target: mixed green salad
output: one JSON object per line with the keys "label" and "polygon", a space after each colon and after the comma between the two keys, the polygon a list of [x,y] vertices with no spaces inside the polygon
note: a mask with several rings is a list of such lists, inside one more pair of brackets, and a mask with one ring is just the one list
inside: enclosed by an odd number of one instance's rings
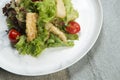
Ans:
{"label": "mixed green salad", "polygon": [[12,44],[19,52],[21,54],[25,55],[38,56],[44,49],[52,47],[70,47],[74,46],[74,40],[78,40],[78,32],[80,32],[80,25],[76,22],[75,21],[76,17],[77,19],[79,15],[78,13],[73,7],[71,0],[11,0],[10,2],[6,4],[3,8],[3,14],[7,17],[6,19],[8,27],[8,36]]}

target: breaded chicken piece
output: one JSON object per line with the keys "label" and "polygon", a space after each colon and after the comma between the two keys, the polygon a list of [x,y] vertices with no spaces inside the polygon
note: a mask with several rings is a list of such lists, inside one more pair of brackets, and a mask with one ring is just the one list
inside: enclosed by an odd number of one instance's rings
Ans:
{"label": "breaded chicken piece", "polygon": [[26,18],[26,27],[27,41],[29,42],[36,38],[37,34],[37,29],[36,25],[37,19],[37,14],[35,13],[27,13]]}
{"label": "breaded chicken piece", "polygon": [[63,42],[67,42],[67,39],[64,33],[61,31],[51,23],[46,23],[45,27],[46,29],[47,30],[57,35]]}

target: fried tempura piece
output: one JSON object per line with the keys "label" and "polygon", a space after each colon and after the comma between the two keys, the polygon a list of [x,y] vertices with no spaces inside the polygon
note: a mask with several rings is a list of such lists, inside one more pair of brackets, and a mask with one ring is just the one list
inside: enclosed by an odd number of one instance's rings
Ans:
{"label": "fried tempura piece", "polygon": [[61,31],[51,23],[46,23],[45,27],[46,27],[47,30],[57,35],[63,42],[67,42],[67,39],[64,33]]}
{"label": "fried tempura piece", "polygon": [[27,41],[29,42],[36,38],[37,34],[37,29],[36,25],[37,19],[37,14],[35,13],[27,13],[26,18],[26,27]]}

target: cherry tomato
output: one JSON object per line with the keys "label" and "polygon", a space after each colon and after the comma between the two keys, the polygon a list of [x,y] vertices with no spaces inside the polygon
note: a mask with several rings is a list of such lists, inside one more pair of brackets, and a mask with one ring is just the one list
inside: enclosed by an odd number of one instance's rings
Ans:
{"label": "cherry tomato", "polygon": [[8,36],[10,40],[12,43],[16,43],[18,40],[18,36],[19,38],[20,34],[17,30],[13,29],[11,29],[8,34]]}
{"label": "cherry tomato", "polygon": [[77,22],[73,21],[70,21],[68,24],[67,28],[66,26],[66,31],[71,34],[75,34],[79,32],[81,30],[80,26]]}

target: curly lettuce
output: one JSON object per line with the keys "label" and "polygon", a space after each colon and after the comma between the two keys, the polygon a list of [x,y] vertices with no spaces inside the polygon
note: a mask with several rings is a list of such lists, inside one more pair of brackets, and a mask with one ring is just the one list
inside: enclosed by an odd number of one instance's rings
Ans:
{"label": "curly lettuce", "polygon": [[27,55],[25,54],[31,55],[36,57],[37,56],[43,51],[46,47],[43,41],[40,40],[40,37],[38,37],[34,40],[29,43],[26,42],[26,37],[25,36],[21,36],[19,41],[15,46],[17,50],[18,50],[20,54]]}
{"label": "curly lettuce", "polygon": [[77,10],[74,9],[72,4],[71,1],[72,0],[63,0],[64,2],[65,8],[66,6],[66,11],[67,13],[65,19],[64,20],[67,24],[69,21],[76,20],[74,19],[78,18],[79,14],[78,14]]}
{"label": "curly lettuce", "polygon": [[37,9],[39,17],[38,16],[38,21],[41,22],[48,22],[52,20],[56,15],[56,5],[55,0],[43,0],[45,1],[37,2],[36,1],[35,5]]}

